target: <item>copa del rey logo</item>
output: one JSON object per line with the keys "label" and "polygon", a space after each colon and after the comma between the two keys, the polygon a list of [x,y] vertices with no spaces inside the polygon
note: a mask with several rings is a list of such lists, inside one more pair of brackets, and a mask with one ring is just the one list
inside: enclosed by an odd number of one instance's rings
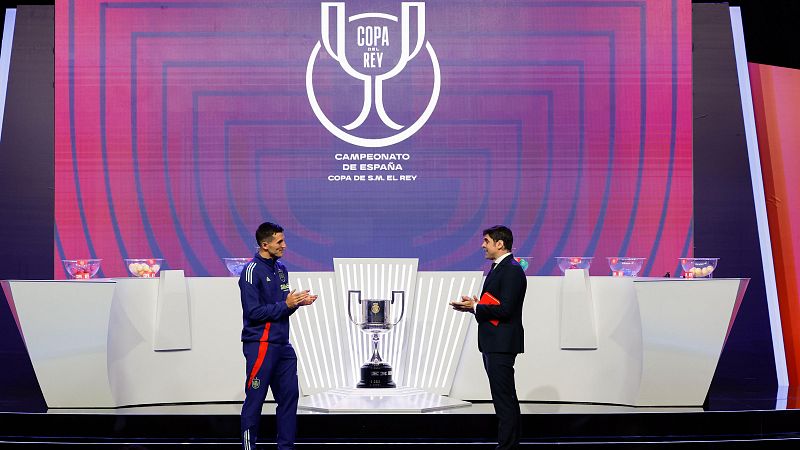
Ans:
{"label": "copa del rey logo", "polygon": [[[309,58],[306,75],[306,88],[309,101],[315,115],[326,129],[340,139],[353,145],[373,148],[389,146],[403,141],[418,132],[433,113],[439,96],[441,84],[441,74],[435,51],[425,37],[425,2],[401,2],[401,17],[381,12],[363,13],[346,16],[344,2],[323,2],[321,6],[321,40],[316,43]],[[359,114],[349,123],[334,123],[319,104],[314,85],[314,69],[323,48],[348,76],[363,82],[363,105]],[[429,56],[433,77],[432,89],[428,103],[421,115],[407,123],[399,123],[392,119],[392,113],[384,107],[384,88],[424,49]],[[367,137],[359,136],[358,130],[367,120],[373,110],[386,129],[379,137]],[[412,20],[416,20],[416,27],[412,31]]]}

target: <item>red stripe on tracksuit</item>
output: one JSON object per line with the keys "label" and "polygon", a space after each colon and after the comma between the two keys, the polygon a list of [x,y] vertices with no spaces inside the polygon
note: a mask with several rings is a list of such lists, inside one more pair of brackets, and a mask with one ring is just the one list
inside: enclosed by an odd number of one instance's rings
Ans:
{"label": "red stripe on tracksuit", "polygon": [[271,322],[267,322],[265,325],[264,331],[261,337],[258,351],[258,355],[254,365],[248,378],[246,387],[250,389],[252,381],[255,377],[263,363],[269,345],[268,338]]}

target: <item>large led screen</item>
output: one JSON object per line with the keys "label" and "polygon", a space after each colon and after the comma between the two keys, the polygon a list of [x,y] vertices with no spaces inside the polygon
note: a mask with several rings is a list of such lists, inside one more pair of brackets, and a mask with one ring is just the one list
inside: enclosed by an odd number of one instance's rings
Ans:
{"label": "large led screen", "polygon": [[103,276],[125,276],[124,258],[162,257],[166,266],[197,277],[226,275],[221,258],[253,255],[255,227],[266,220],[286,227],[288,266],[295,271],[331,270],[333,257],[419,257],[421,270],[471,270],[486,267],[480,245],[482,228],[503,223],[513,228],[515,255],[533,257],[529,274],[557,274],[554,256],[596,256],[592,274],[608,274],[607,255],[648,257],[642,275],[660,275],[677,269],[678,258],[692,253],[691,76],[691,5],[688,0],[618,1],[227,1],[121,1],[65,0],[56,3],[56,273],[63,277],[60,258],[103,258]]}

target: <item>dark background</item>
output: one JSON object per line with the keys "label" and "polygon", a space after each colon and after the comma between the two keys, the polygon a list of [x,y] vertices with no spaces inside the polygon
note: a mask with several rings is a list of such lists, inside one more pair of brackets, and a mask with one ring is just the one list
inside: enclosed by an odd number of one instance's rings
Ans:
{"label": "dark background", "polygon": [[[776,381],[760,252],[758,240],[727,3],[693,1],[693,136],[695,193],[702,186],[703,196],[695,195],[694,254],[720,257],[722,262],[716,272],[718,277],[751,277],[750,285],[720,360],[711,389],[711,397],[723,398],[730,392],[763,396],[766,407],[774,404]],[[0,151],[0,279],[53,279],[54,173],[53,8],[27,5],[53,5],[52,1],[5,2],[5,8],[18,7]],[[728,2],[732,6],[741,6],[749,62],[800,69],[800,53],[795,45],[800,42],[800,0],[743,0]],[[4,296],[0,291],[0,410],[42,410],[45,406],[29,360]]]}

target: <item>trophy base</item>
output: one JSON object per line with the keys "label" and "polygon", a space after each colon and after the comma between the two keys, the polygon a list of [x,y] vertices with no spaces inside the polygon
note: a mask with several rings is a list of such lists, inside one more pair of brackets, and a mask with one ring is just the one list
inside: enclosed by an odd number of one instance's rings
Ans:
{"label": "trophy base", "polygon": [[361,381],[358,383],[357,388],[395,388],[396,386],[392,379],[392,369],[390,365],[384,362],[379,363],[367,363],[361,366]]}

